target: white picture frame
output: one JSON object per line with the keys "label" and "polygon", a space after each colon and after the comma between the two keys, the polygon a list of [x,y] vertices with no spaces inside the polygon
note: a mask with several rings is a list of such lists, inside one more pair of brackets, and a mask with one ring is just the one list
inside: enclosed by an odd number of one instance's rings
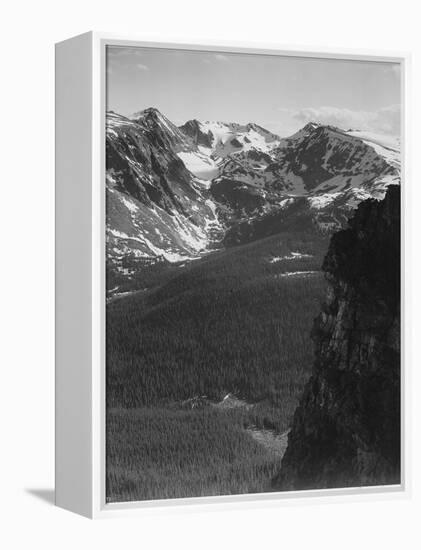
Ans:
{"label": "white picture frame", "polygon": [[405,264],[405,233],[406,205],[410,199],[408,165],[408,105],[410,56],[406,53],[386,54],[379,52],[321,51],[300,49],[295,47],[230,43],[208,43],[193,44],[154,42],[94,32],[90,32],[56,44],[56,487],[56,505],[90,518],[102,518],[160,508],[220,507],[259,505],[278,505],[302,498],[323,499],[372,499],[384,494],[389,498],[401,498],[408,495],[410,490],[409,439],[409,364],[404,350],[408,348],[409,331],[402,331],[402,484],[393,486],[319,490],[120,503],[106,503],[105,494],[105,47],[115,45],[209,51],[391,62],[400,64],[402,71],[403,124],[402,171],[403,206],[402,217],[402,327],[406,326],[409,313]]}

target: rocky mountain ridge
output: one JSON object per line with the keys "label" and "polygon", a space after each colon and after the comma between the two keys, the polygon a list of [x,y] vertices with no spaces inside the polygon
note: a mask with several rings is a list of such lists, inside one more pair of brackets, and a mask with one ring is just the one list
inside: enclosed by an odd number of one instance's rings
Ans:
{"label": "rocky mountain ridge", "polygon": [[349,215],[361,200],[372,197],[382,197],[388,185],[400,182],[399,147],[392,142],[384,144],[381,136],[374,139],[367,134],[310,123],[290,138],[281,138],[256,124],[188,121],[179,128],[155,108],[148,108],[128,118],[112,112],[107,113],[106,141],[107,213],[107,253],[109,268],[129,277],[132,270],[145,264],[160,262],[181,262],[197,258],[218,246],[235,245],[278,232],[284,227],[302,224],[312,230],[330,233],[344,226]]}

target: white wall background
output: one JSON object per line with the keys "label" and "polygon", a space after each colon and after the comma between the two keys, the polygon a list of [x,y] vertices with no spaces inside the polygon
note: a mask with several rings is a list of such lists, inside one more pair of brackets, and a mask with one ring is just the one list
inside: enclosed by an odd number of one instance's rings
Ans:
{"label": "white wall background", "polygon": [[[415,1],[361,0],[288,0],[213,0],[207,3],[196,0],[54,0],[16,1],[2,4],[1,26],[0,181],[1,264],[0,277],[1,340],[0,423],[0,501],[1,513],[0,546],[6,549],[19,548],[38,549],[133,548],[156,549],[301,548],[346,550],[352,548],[411,549],[420,548],[420,474],[415,467],[413,496],[409,500],[318,504],[313,503],[238,511],[153,514],[142,518],[92,522],[55,508],[49,502],[53,485],[53,274],[53,186],[54,42],[91,29],[163,39],[178,38],[187,41],[214,39],[278,43],[282,46],[330,47],[413,51],[412,105],[413,166],[411,202],[413,209],[411,264],[413,312],[419,311],[419,247],[420,170],[417,164],[420,145],[420,22]],[[416,338],[421,324],[415,315],[408,329],[414,334],[412,354],[413,419],[411,436],[414,466],[421,464],[419,422],[421,415],[419,399],[420,380]]]}

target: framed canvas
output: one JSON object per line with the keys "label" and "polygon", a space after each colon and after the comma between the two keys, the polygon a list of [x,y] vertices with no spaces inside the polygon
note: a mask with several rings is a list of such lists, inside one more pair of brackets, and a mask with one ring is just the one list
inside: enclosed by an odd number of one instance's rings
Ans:
{"label": "framed canvas", "polygon": [[56,45],[56,504],[89,517],[106,517],[130,510],[173,506],[220,506],[286,502],[295,498],[372,498],[380,493],[401,496],[408,491],[408,368],[403,354],[405,338],[404,204],[408,197],[406,107],[408,55],[306,51],[295,48],[230,44],[194,44],[147,42],[89,32]]}

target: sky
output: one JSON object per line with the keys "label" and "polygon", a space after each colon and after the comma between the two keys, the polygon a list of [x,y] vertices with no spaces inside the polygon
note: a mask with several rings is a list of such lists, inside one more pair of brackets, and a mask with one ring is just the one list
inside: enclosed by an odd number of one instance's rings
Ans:
{"label": "sky", "polygon": [[310,121],[334,125],[344,129],[355,129],[400,136],[400,68],[398,64],[266,55],[226,53],[131,47],[107,47],[107,109],[127,116],[149,107],[156,107],[175,124],[180,125],[190,119],[245,123],[254,122],[282,136],[289,136]]}

